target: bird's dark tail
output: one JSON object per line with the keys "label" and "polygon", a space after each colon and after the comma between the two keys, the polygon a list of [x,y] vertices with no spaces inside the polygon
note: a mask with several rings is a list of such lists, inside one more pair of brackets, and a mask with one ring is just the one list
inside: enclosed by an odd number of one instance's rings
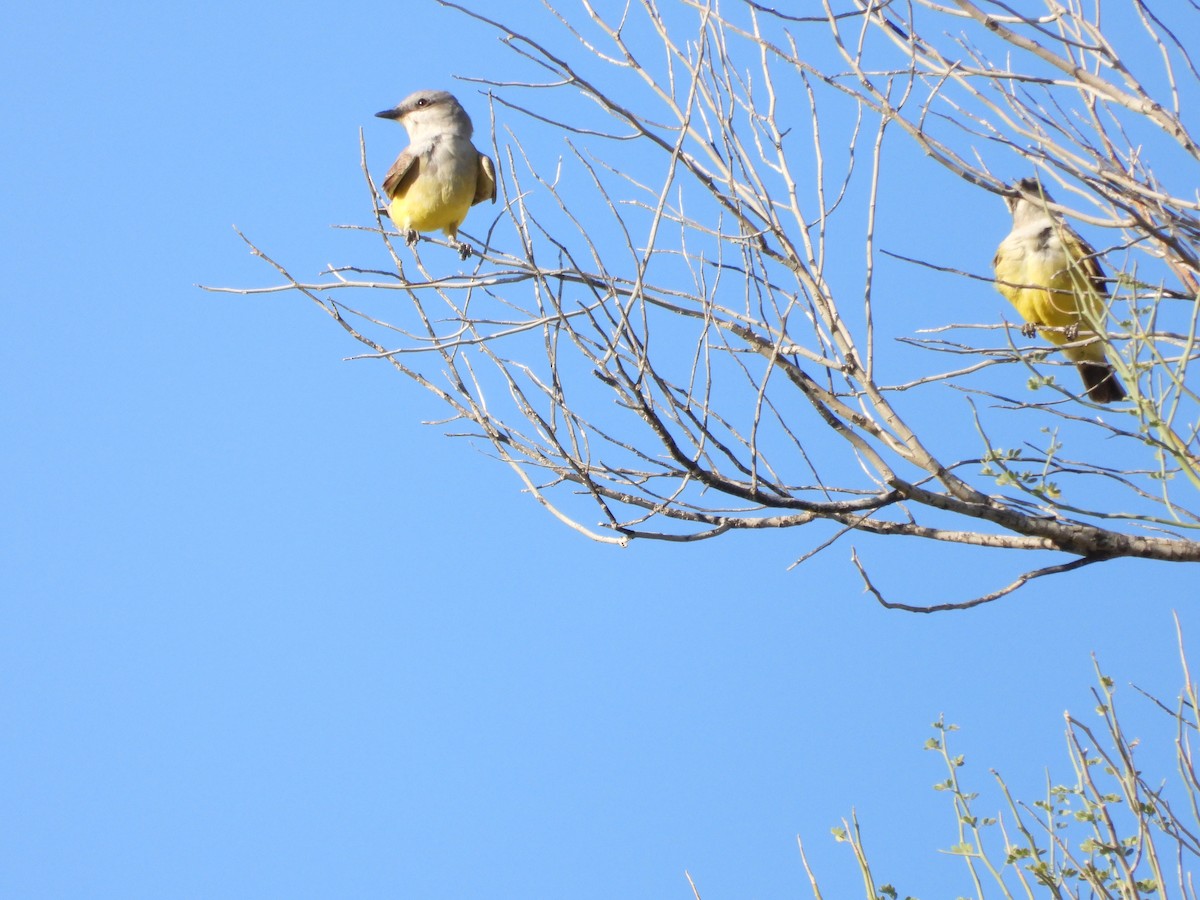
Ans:
{"label": "bird's dark tail", "polygon": [[1108,363],[1081,362],[1076,365],[1080,373],[1088,396],[1093,402],[1104,404],[1117,402],[1126,398],[1127,394],[1114,369]]}

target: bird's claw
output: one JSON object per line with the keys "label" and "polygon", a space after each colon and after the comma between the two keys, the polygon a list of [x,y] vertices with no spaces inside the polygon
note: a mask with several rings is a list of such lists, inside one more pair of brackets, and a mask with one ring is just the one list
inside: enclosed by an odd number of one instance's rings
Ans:
{"label": "bird's claw", "polygon": [[1028,339],[1035,337],[1037,330],[1037,325],[1033,323],[1023,323],[1020,327],[1020,331],[1023,336]]}
{"label": "bird's claw", "polygon": [[1073,324],[1066,326],[1064,330],[1064,335],[1067,341],[1074,341],[1077,339],[1079,332],[1079,323],[1073,323]]}
{"label": "bird's claw", "polygon": [[473,254],[473,248],[469,243],[463,242],[458,243],[458,252],[461,260],[465,261],[467,259]]}
{"label": "bird's claw", "polygon": [[413,247],[419,240],[419,233],[414,229],[410,229],[406,232],[405,239],[406,246]]}

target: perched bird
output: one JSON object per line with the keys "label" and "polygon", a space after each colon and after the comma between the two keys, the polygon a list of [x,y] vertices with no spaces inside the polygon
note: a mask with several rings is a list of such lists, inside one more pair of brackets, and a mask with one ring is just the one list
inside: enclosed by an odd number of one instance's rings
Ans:
{"label": "perched bird", "polygon": [[471,141],[473,127],[469,116],[453,95],[444,91],[422,90],[410,95],[394,108],[376,113],[378,117],[397,120],[406,128],[410,142],[385,175],[382,187],[389,202],[387,213],[410,246],[418,240],[418,232],[441,230],[458,245],[460,256],[465,260],[472,252],[470,245],[457,239],[457,232],[472,205],[496,198],[495,170],[492,161],[476,149]]}
{"label": "perched bird", "polygon": [[[1058,345],[1070,344],[1082,338],[1094,337],[1105,319],[1107,293],[1106,280],[1094,250],[1045,205],[1050,197],[1036,179],[1026,178],[1014,185],[1004,197],[1013,217],[1013,229],[1001,243],[993,261],[998,291],[1008,299],[1025,321],[1021,333],[1031,338],[1039,327],[1066,330],[1041,331],[1042,337]],[[1126,398],[1126,391],[1106,357],[1104,341],[1095,339],[1089,343],[1064,349],[1065,357],[1078,366],[1088,397],[1096,403],[1112,403]]]}

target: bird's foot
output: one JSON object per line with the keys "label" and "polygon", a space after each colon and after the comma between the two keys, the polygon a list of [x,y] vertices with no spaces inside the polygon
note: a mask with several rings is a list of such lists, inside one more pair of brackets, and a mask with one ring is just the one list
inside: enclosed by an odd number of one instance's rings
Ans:
{"label": "bird's foot", "polygon": [[465,261],[467,259],[473,254],[473,248],[468,242],[459,242],[458,247],[458,252],[461,260]]}
{"label": "bird's foot", "polygon": [[1034,323],[1023,323],[1020,327],[1020,331],[1023,336],[1028,339],[1035,337],[1037,330],[1037,325]]}
{"label": "bird's foot", "polygon": [[410,229],[406,232],[405,239],[406,246],[413,247],[419,240],[419,233],[414,229]]}
{"label": "bird's foot", "polygon": [[1069,342],[1077,339],[1079,332],[1079,323],[1074,323],[1064,328],[1064,336]]}

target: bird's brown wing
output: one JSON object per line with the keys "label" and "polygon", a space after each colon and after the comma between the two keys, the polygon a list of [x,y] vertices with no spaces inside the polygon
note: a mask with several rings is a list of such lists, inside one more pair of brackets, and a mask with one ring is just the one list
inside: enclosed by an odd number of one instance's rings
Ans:
{"label": "bird's brown wing", "polygon": [[400,154],[386,174],[382,187],[385,194],[389,199],[393,199],[404,194],[419,172],[419,157],[406,150]]}
{"label": "bird's brown wing", "polygon": [[1108,280],[1099,260],[1098,254],[1082,237],[1069,228],[1064,227],[1061,235],[1063,242],[1072,258],[1091,282],[1098,294],[1102,297],[1106,297],[1108,293]]}
{"label": "bird's brown wing", "polygon": [[495,204],[497,192],[494,164],[491,159],[483,154],[479,154],[479,165],[476,184],[476,191],[471,205],[478,204],[488,200]]}

